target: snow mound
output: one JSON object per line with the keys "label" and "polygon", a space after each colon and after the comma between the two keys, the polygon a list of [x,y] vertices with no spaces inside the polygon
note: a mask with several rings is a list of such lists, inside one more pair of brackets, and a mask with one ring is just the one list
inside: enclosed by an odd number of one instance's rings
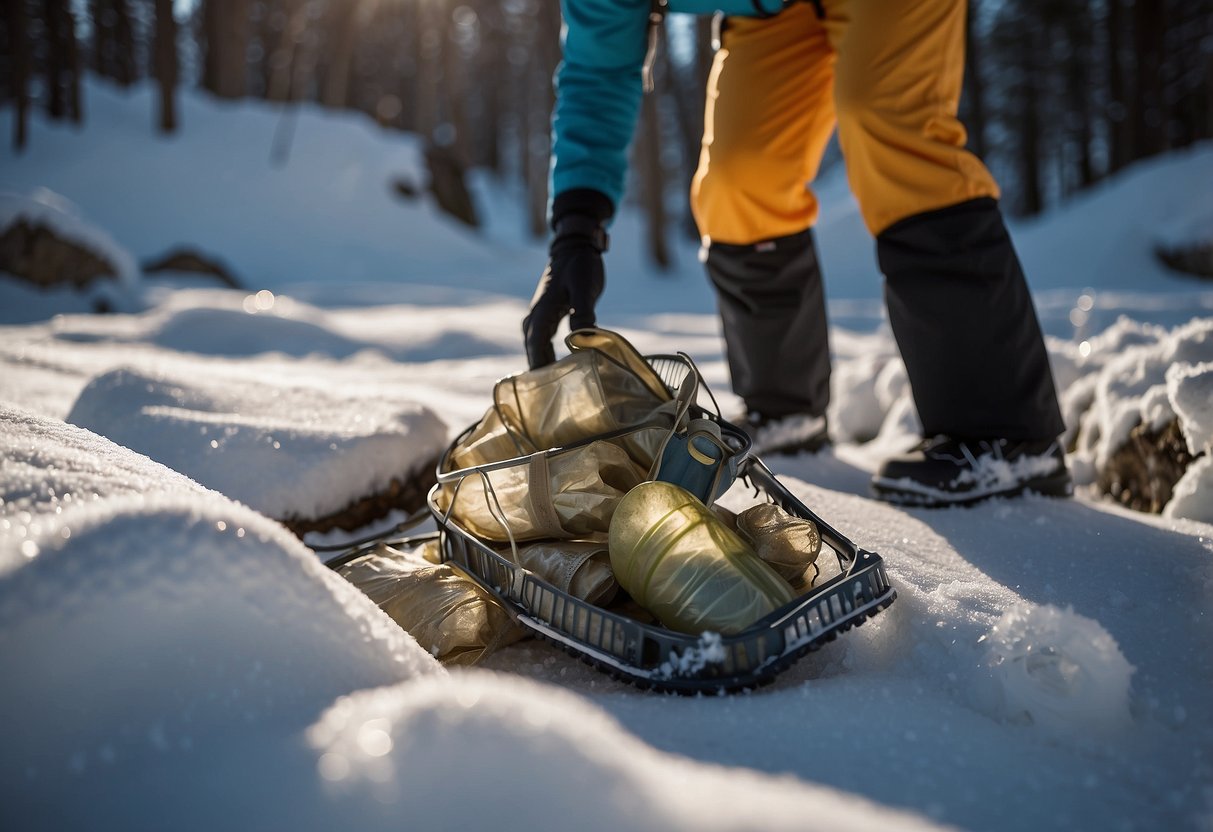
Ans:
{"label": "snow mound", "polygon": [[70,200],[46,188],[37,188],[29,196],[0,190],[0,234],[22,220],[33,226],[44,226],[60,237],[89,251],[115,268],[119,282],[130,289],[138,282],[140,271],[134,257],[105,231],[84,219],[79,210]]}
{"label": "snow mound", "polygon": [[615,720],[582,698],[552,687],[483,672],[462,672],[445,679],[423,679],[395,687],[362,692],[337,701],[307,733],[317,757],[317,771],[335,798],[342,797],[363,816],[344,816],[343,824],[359,829],[397,828],[402,815],[416,820],[438,810],[442,829],[504,828],[529,830],[562,828],[573,819],[579,830],[730,830],[930,828],[923,820],[872,806],[867,801],[797,781],[693,763],[655,750],[629,735]]}
{"label": "snow mound", "polygon": [[1213,361],[1197,364],[1177,363],[1167,369],[1166,378],[1168,399],[1174,411],[1181,419],[1184,434],[1189,450],[1196,454],[1213,447]]}
{"label": "snow mound", "polygon": [[1172,497],[1163,510],[1164,516],[1171,518],[1184,518],[1213,524],[1213,457],[1205,456],[1193,462],[1174,487]]}
{"label": "snow mound", "polygon": [[317,518],[339,511],[355,500],[385,490],[394,478],[405,478],[431,463],[444,446],[448,428],[432,411],[388,385],[373,390],[364,385],[344,385],[329,373],[314,380],[257,376],[247,378],[180,361],[169,373],[117,368],[94,379],[81,392],[67,419],[145,455],[273,518]]}
{"label": "snow mound", "polygon": [[1063,738],[1111,734],[1130,724],[1130,682],[1134,669],[1125,658],[1112,636],[1095,620],[1058,607],[1021,604],[1008,610],[984,638],[985,649],[982,662],[988,674],[989,694],[987,704],[993,715],[1007,722],[1032,724],[1048,734]]}
{"label": "snow mound", "polygon": [[126,495],[183,494],[208,494],[207,490],[184,476],[87,431],[0,404],[0,530],[17,545],[0,548],[0,575],[26,561],[21,549],[35,552],[33,540],[42,532],[43,515],[57,515],[80,505]]}
{"label": "snow mound", "polygon": [[[1153,430],[1161,429],[1178,415],[1168,392],[1168,371],[1174,365],[1198,365],[1213,362],[1213,318],[1196,318],[1170,331],[1122,318],[1116,325],[1088,342],[1089,353],[1079,369],[1086,374],[1063,393],[1063,406],[1070,433],[1077,431],[1077,456],[1097,468],[1103,467],[1113,452],[1123,444],[1137,425],[1144,424]],[[1201,424],[1210,424],[1207,400],[1199,404],[1189,403],[1189,416],[1197,418]],[[1196,392],[1194,403],[1203,393]]]}
{"label": "snow mound", "polygon": [[[444,671],[366,598],[319,563],[309,550],[277,524],[154,463],[79,430],[26,418],[3,421],[5,442],[22,453],[19,463],[0,466],[0,484],[5,495],[0,561],[11,565],[0,577],[0,665],[7,669],[0,690],[0,736],[5,737],[5,753],[0,756],[0,781],[59,792],[61,777],[122,762],[153,765],[160,754],[182,754],[254,725],[304,726],[337,694]],[[47,464],[47,487],[30,491],[29,473]],[[95,463],[83,458],[90,448],[99,452]]]}

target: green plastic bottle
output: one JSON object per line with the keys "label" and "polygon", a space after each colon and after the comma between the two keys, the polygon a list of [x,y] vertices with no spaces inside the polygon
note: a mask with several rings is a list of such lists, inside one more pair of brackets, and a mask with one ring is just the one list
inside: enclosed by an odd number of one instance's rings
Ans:
{"label": "green plastic bottle", "polygon": [[671,629],[690,634],[712,631],[724,634],[736,634],[795,597],[789,584],[755,554],[750,545],[722,523],[706,506],[686,490],[667,482],[653,481],[635,486],[617,505],[609,529],[609,557],[619,584],[640,604]]}

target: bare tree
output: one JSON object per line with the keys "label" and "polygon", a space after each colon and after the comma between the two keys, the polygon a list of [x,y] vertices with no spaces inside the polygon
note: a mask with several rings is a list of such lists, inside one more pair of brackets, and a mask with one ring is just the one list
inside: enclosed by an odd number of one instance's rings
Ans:
{"label": "bare tree", "polygon": [[659,95],[656,90],[643,96],[640,118],[640,136],[634,151],[639,163],[637,167],[641,177],[644,212],[647,218],[646,239],[649,255],[653,262],[663,269],[668,267],[671,261],[667,241],[667,219],[664,201],[665,193],[665,177],[661,160],[661,127],[658,106]]}
{"label": "bare tree", "polygon": [[203,69],[203,86],[216,95],[227,98],[239,98],[245,95],[247,90],[248,61],[247,57],[251,31],[250,13],[250,0],[203,0],[202,23],[205,42]]}
{"label": "bare tree", "polygon": [[159,88],[159,113],[158,126],[162,133],[173,133],[177,128],[177,120],[175,90],[178,80],[177,24],[174,15],[173,0],[154,0],[155,27],[154,44],[154,69]]}
{"label": "bare tree", "polygon": [[980,13],[980,0],[968,0],[965,27],[965,64],[964,97],[965,122],[968,129],[970,147],[977,156],[983,158],[987,155],[985,87],[981,60],[982,50],[979,45],[976,30]]}
{"label": "bare tree", "polygon": [[11,91],[15,107],[15,116],[13,120],[13,144],[18,151],[23,150],[28,143],[29,84],[31,71],[27,10],[25,0],[7,0],[7,8],[8,38],[11,51]]}
{"label": "bare tree", "polygon": [[1162,70],[1166,31],[1166,3],[1161,0],[1133,0],[1133,20],[1135,71],[1132,103],[1133,157],[1140,159],[1160,153],[1167,148],[1166,112]]}

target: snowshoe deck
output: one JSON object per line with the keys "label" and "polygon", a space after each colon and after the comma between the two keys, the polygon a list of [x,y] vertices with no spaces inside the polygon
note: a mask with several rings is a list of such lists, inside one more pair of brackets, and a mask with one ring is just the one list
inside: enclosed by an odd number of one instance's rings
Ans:
{"label": "snowshoe deck", "polygon": [[739,476],[789,513],[816,522],[823,540],[838,558],[841,572],[738,634],[689,635],[635,620],[588,603],[562,591],[506,559],[448,517],[435,504],[436,489],[430,493],[430,509],[440,527],[442,558],[465,572],[516,616],[521,626],[609,675],[647,689],[686,694],[725,693],[755,688],[768,683],[804,655],[815,650],[889,606],[896,596],[878,554],[861,550],[796,499],[756,457],[744,457],[739,465]]}

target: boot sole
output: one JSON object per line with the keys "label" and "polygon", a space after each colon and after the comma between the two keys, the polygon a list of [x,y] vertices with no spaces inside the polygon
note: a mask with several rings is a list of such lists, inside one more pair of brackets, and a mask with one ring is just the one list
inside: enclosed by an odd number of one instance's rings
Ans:
{"label": "boot sole", "polygon": [[897,505],[922,508],[967,507],[995,498],[1021,496],[1025,494],[1035,494],[1048,497],[1064,498],[1073,496],[1073,482],[1068,471],[1064,469],[1053,474],[1028,480],[1009,488],[979,493],[967,492],[948,492],[919,485],[909,480],[895,480],[873,479],[871,483],[871,492],[875,498]]}

